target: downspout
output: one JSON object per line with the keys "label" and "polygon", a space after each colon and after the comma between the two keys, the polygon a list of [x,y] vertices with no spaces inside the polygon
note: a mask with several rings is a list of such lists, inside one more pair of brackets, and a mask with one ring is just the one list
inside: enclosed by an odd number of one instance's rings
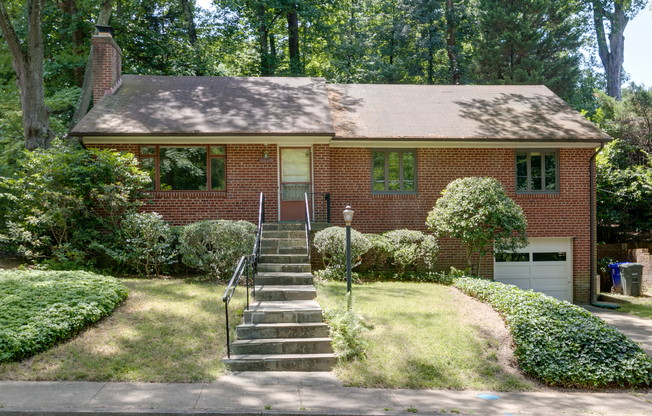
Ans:
{"label": "downspout", "polygon": [[594,175],[594,162],[596,157],[603,149],[605,143],[601,143],[600,148],[594,153],[590,159],[590,304],[594,306],[601,306],[594,303],[598,301],[595,298],[595,251],[596,247],[595,240],[596,225],[595,214],[595,198]]}

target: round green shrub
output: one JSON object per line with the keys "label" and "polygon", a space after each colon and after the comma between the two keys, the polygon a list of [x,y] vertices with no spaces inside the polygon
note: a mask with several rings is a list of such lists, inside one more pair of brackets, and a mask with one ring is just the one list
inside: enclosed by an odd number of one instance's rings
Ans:
{"label": "round green shrub", "polygon": [[81,271],[42,271],[0,270],[0,349],[0,362],[22,359],[43,351],[59,342],[72,336],[85,327],[110,314],[128,295],[127,288],[114,278]]}
{"label": "round green shrub", "polygon": [[394,230],[384,233],[383,237],[386,241],[386,246],[392,262],[398,269],[400,274],[409,268],[415,268],[418,262],[422,262],[429,270],[434,266],[439,248],[435,237],[416,230],[401,229],[403,230]]}
{"label": "round green shrub", "polygon": [[173,237],[171,229],[168,223],[164,221],[161,215],[157,213],[134,213],[126,216],[121,225],[119,233],[120,240],[105,249],[110,256],[120,263],[134,269],[139,273],[143,273],[149,276],[153,274],[160,275],[163,266],[176,263],[176,249],[173,244]]}
{"label": "round green shrub", "polygon": [[183,227],[179,241],[181,254],[183,263],[190,267],[200,270],[214,277],[230,278],[240,258],[244,255],[251,254],[256,239],[257,227],[253,224],[246,221],[216,220],[196,222]]}
{"label": "round green shrub", "polygon": [[[322,256],[324,266],[341,270],[346,268],[346,228],[334,226],[325,229],[316,233],[313,240],[313,244]],[[371,246],[367,237],[358,231],[351,229],[351,266],[355,267],[361,263],[361,256],[367,252]]]}

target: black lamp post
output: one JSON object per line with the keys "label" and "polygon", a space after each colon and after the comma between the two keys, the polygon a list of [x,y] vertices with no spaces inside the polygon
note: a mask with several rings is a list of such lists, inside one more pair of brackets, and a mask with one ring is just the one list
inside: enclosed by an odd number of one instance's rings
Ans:
{"label": "black lamp post", "polygon": [[344,219],[346,226],[346,266],[347,288],[347,293],[351,291],[351,225],[354,212],[350,206],[346,206],[346,208],[343,212]]}

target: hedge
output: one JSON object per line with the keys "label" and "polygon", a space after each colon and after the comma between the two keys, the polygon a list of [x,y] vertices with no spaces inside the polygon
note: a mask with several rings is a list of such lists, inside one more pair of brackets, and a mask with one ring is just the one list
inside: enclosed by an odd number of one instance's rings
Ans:
{"label": "hedge", "polygon": [[57,343],[70,337],[88,325],[110,314],[128,295],[127,289],[114,278],[81,271],[42,271],[0,270],[0,362],[23,359],[45,350]]}
{"label": "hedge", "polygon": [[459,278],[454,280],[454,285],[467,294],[487,302],[504,317],[511,331],[515,345],[515,354],[523,371],[550,385],[573,387],[602,387],[615,386],[628,387],[649,386],[652,382],[652,359],[638,346],[617,330],[579,306],[555,299],[541,293],[520,290],[515,286],[478,278]]}

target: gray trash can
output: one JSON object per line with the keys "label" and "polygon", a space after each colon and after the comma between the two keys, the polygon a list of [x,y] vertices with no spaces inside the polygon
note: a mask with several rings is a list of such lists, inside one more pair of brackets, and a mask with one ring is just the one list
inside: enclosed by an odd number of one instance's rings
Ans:
{"label": "gray trash can", "polygon": [[627,296],[640,296],[640,290],[643,267],[645,267],[641,264],[635,263],[624,263],[619,265],[622,282],[623,294]]}

